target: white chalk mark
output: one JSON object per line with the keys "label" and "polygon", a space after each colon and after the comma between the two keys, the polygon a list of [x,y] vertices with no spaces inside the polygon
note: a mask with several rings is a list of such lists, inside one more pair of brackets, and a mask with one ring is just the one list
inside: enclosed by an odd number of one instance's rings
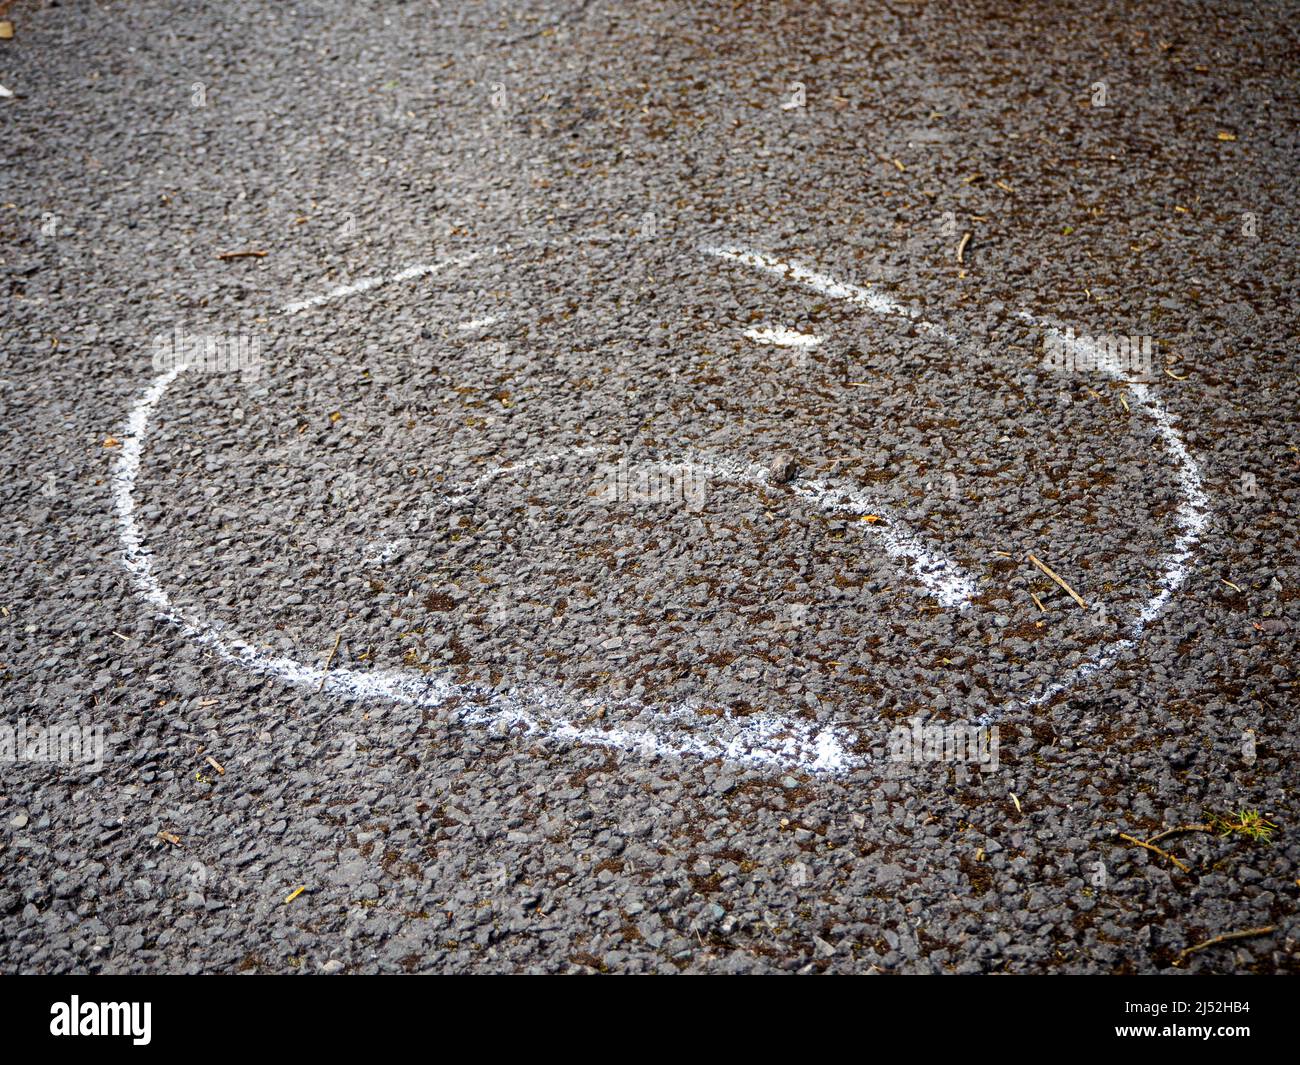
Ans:
{"label": "white chalk mark", "polygon": [[302,301],[292,302],[281,308],[281,313],[294,314],[353,295],[372,290],[383,285],[411,280],[430,275],[449,266],[460,266],[473,260],[478,255],[472,254],[461,258],[432,263],[417,264],[390,275],[378,275],[363,278],[351,284],[337,287],[317,296]]}
{"label": "white chalk mark", "polygon": [[568,464],[579,458],[598,453],[607,449],[597,446],[587,446],[579,448],[572,448],[566,451],[551,453],[523,460],[507,466],[495,466],[472,481],[461,491],[449,497],[449,501],[454,504],[459,504],[468,499],[470,495],[498,477],[556,463]]}
{"label": "white chalk mark", "polygon": [[785,347],[809,348],[819,345],[825,338],[812,334],[806,334],[781,327],[764,326],[747,330],[744,334],[747,338],[761,344]]}
{"label": "white chalk mark", "polygon": [[[855,485],[821,479],[797,479],[788,485],[793,492],[828,513],[860,517],[874,514],[882,519],[881,523],[859,525],[861,534],[878,542],[889,555],[908,565],[916,579],[929,590],[942,607],[965,609],[976,592],[976,581],[958,565],[924,543],[921,538],[907,530],[903,521],[893,513],[890,507]],[[697,463],[715,473],[737,480],[765,484],[771,480],[768,470],[758,465],[712,456],[698,458]]]}
{"label": "white chalk mark", "polygon": [[[501,691],[476,685],[461,685],[445,677],[380,670],[357,671],[340,666],[327,670],[263,651],[214,623],[189,615],[173,604],[156,576],[136,520],[134,494],[150,417],[167,389],[186,368],[179,367],[155,379],[131,410],[111,483],[126,566],[141,596],[186,636],[231,662],[298,687],[329,692],[354,701],[384,700],[436,710],[456,695],[462,700],[454,712],[461,721],[477,725],[501,725],[561,740],[585,743],[649,756],[690,755],[774,769],[798,766],[817,771],[844,771],[854,762],[841,743],[841,729],[761,714],[737,717],[693,701],[653,714],[634,702],[604,705],[627,710],[630,720],[598,728],[574,723],[591,716],[590,700],[579,702],[558,691],[539,686]],[[421,277],[450,263],[415,268],[281,308],[287,315],[388,282]],[[583,447],[565,456],[549,456],[485,473],[470,486],[471,490],[501,475],[595,450]]]}
{"label": "white chalk mark", "polygon": [[889,555],[907,562],[917,580],[928,588],[940,605],[946,608],[966,609],[977,591],[976,580],[954,562],[926,546],[920,538],[907,530],[901,520],[891,515],[889,509],[854,486],[835,484],[819,480],[795,482],[792,486],[796,492],[814,498],[822,508],[831,512],[862,516],[876,514],[887,523],[864,525],[862,531],[880,542]]}
{"label": "white chalk mark", "polygon": [[133,492],[140,465],[144,435],[148,425],[150,415],[170,384],[184,371],[184,367],[178,367],[156,378],[131,411],[112,478],[112,490],[119,521],[119,532],[124,548],[123,563],[131,573],[146,600],[166,615],[171,616],[171,607],[166,595],[153,577],[151,561],[135,519]]}
{"label": "white chalk mark", "polygon": [[[1183,498],[1174,516],[1177,535],[1171,549],[1161,561],[1162,571],[1157,583],[1158,590],[1126,624],[1124,637],[1100,648],[1066,675],[1021,704],[1027,708],[1039,707],[1089,677],[1114,665],[1119,658],[1137,645],[1146,627],[1164,612],[1189,575],[1193,551],[1209,521],[1211,510],[1198,465],[1187,450],[1181,436],[1167,412],[1147,384],[1128,382],[1133,409],[1147,416],[1154,424],[1156,433],[1174,460],[1175,476]],[[1065,335],[1023,310],[1017,317],[1064,341]],[[1124,372],[1100,359],[1097,364],[1101,371],[1121,380],[1125,379]],[[997,720],[1016,703],[983,715],[982,722]]]}
{"label": "white chalk mark", "polygon": [[[574,724],[591,711],[562,693],[539,686],[499,691],[476,685],[458,684],[448,678],[382,670],[357,671],[340,666],[327,670],[263,651],[212,623],[192,617],[173,605],[154,573],[135,518],[134,490],[150,415],[182,368],[157,377],[133,408],[122,441],[122,450],[112,480],[125,563],[142,597],[187,636],[227,660],[300,688],[321,689],[354,701],[384,700],[434,709],[458,695],[465,701],[455,712],[460,720],[479,726],[502,724],[522,731],[653,756],[672,754],[724,759],[757,767],[780,768],[795,765],[814,770],[844,770],[851,762],[836,729],[759,713],[737,718],[692,701],[654,714],[654,722],[642,723],[636,719],[647,715],[636,703],[615,704],[639,713],[628,722],[599,728]],[[672,729],[656,727],[670,721]],[[488,478],[509,470],[493,471]]]}
{"label": "white chalk mark", "polygon": [[883,293],[840,281],[797,262],[785,262],[764,254],[733,245],[704,247],[703,252],[767,272],[788,281],[796,283],[832,298],[844,300],[878,314],[905,317],[915,322],[918,331],[931,333],[951,344],[958,344],[957,339],[936,325],[920,319],[919,311],[898,302]]}
{"label": "white chalk mark", "polygon": [[485,328],[497,322],[497,316],[488,316],[486,317],[474,319],[464,322],[458,324],[457,328],[467,332]]}
{"label": "white chalk mark", "polygon": [[[1029,699],[986,712],[980,718],[981,724],[999,719],[1007,710],[1019,705],[1032,708],[1041,705],[1090,676],[1115,664],[1119,657],[1135,646],[1148,624],[1160,616],[1186,581],[1194,548],[1209,519],[1210,504],[1203,488],[1199,468],[1188,452],[1169,416],[1148,385],[1129,382],[1135,408],[1153,421],[1157,434],[1175,460],[1175,473],[1183,498],[1174,519],[1179,532],[1171,550],[1162,560],[1157,593],[1147,601],[1126,625],[1125,636],[1098,649],[1083,663]],[[879,293],[844,283],[796,262],[787,262],[735,245],[704,248],[705,252],[775,275],[831,297],[843,299],[880,314],[904,316],[914,321],[918,330],[929,332],[954,345],[961,341],[935,324],[919,319],[919,313]],[[1063,335],[1023,310],[1017,317],[1065,340]],[[1101,360],[1103,370],[1120,379],[1124,376]]]}
{"label": "white chalk mark", "polygon": [[[549,688],[533,687],[503,691],[458,684],[447,678],[381,670],[355,671],[342,666],[327,670],[263,651],[209,621],[189,616],[173,604],[156,576],[136,519],[134,494],[151,415],[170,386],[184,370],[182,366],[155,378],[131,410],[112,477],[112,489],[125,565],[143,599],[190,638],[232,662],[299,687],[324,690],[356,701],[384,700],[436,709],[455,696],[462,697],[455,711],[460,720],[479,725],[506,725],[526,732],[651,756],[687,754],[770,768],[796,767],[814,771],[843,772],[866,764],[867,759],[846,752],[841,728],[787,720],[772,715],[718,716],[696,702],[654,712],[629,701],[620,704],[632,720],[598,728],[574,723],[586,716],[593,699],[578,702]],[[1138,642],[1144,628],[1164,611],[1186,579],[1193,549],[1209,517],[1199,471],[1166,412],[1146,385],[1134,385],[1135,406],[1155,422],[1156,431],[1175,460],[1184,501],[1176,514],[1179,535],[1166,559],[1158,590],[1128,625],[1125,637],[1104,647],[1067,676],[1021,705],[1037,706],[1110,665]],[[954,337],[887,296],[841,282],[808,268],[735,247],[706,249],[712,254],[777,275],[878,313],[903,315],[917,322],[917,328],[956,344]],[[890,553],[911,559],[918,575],[945,605],[962,605],[974,590],[968,576],[892,522],[887,528],[869,527]],[[854,487],[819,481],[794,482],[793,491],[832,512],[880,512],[883,508]],[[281,308],[290,315],[385,284],[422,277],[469,258],[417,265],[388,276],[369,278]],[[584,456],[597,449],[584,448],[491,470],[477,478],[457,499],[507,473],[525,471],[541,463]],[[702,457],[697,460],[718,474],[765,482],[766,470],[732,460]],[[998,718],[1006,708],[984,715],[984,722]]]}
{"label": "white chalk mark", "polygon": [[[862,525],[860,532],[879,541],[888,554],[908,564],[919,582],[928,588],[943,607],[967,607],[976,590],[975,580],[956,564],[925,545],[920,538],[906,531],[902,522],[891,514],[890,508],[855,486],[819,480],[797,480],[788,486],[798,495],[828,513],[862,516],[874,514],[882,518],[887,524]],[[680,466],[684,462],[706,476],[720,480],[765,485],[770,481],[769,471],[760,465],[697,452],[687,452],[679,462],[651,461],[645,465],[661,468]],[[462,492],[450,498],[453,503],[463,502],[471,493],[497,477],[542,465],[569,463],[605,449],[588,446],[531,458],[508,467],[496,467],[478,477]]]}

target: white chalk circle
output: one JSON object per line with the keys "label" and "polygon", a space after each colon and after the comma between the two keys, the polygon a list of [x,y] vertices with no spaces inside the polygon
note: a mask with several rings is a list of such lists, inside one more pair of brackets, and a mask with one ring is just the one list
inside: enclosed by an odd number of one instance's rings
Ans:
{"label": "white chalk circle", "polygon": [[[181,366],[156,377],[131,409],[111,483],[125,565],[144,601],[193,641],[232,663],[292,685],[322,691],[356,701],[383,701],[436,710],[459,696],[454,715],[463,722],[649,755],[690,755],[773,769],[844,772],[865,766],[871,760],[848,750],[854,739],[843,726],[814,724],[763,713],[733,716],[691,701],[660,709],[624,702],[630,720],[600,725],[580,723],[593,717],[589,704],[548,686],[532,685],[501,691],[440,677],[385,670],[325,669],[262,650],[223,626],[188,614],[172,603],[158,578],[136,516],[134,494],[152,414],[185,367]],[[1177,513],[1178,536],[1164,563],[1158,591],[1129,623],[1123,637],[1101,647],[1065,677],[1018,706],[1034,708],[1111,665],[1137,642],[1147,624],[1163,612],[1186,578],[1193,548],[1208,518],[1199,471],[1163,408],[1144,385],[1133,385],[1135,408],[1148,417],[1176,460],[1183,501]],[[944,607],[964,609],[974,592],[974,579],[891,517],[883,524],[861,527],[864,534],[910,569],[914,578]],[[740,247],[705,248],[708,254],[772,274],[877,313],[910,317],[921,331],[952,339],[942,330],[881,294],[843,283],[796,263],[786,263]],[[819,480],[800,480],[789,486],[811,505],[833,513],[886,513],[887,509],[854,486]],[[369,278],[281,308],[281,313],[295,314],[390,283],[426,277],[475,257],[412,266],[390,275]],[[763,483],[768,473],[760,467],[715,455],[683,456],[715,476],[740,482]],[[595,450],[588,447],[491,470],[461,490],[467,496],[495,478],[542,463],[571,461]],[[1017,704],[1009,704],[985,716],[992,721]]]}

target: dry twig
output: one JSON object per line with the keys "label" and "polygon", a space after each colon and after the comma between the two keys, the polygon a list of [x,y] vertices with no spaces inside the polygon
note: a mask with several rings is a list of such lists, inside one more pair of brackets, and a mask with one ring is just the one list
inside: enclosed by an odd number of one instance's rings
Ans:
{"label": "dry twig", "polygon": [[1082,609],[1088,609],[1087,603],[1057,574],[1049,567],[1030,552],[1027,559],[1070,595]]}
{"label": "dry twig", "polygon": [[1221,934],[1185,949],[1179,953],[1172,964],[1178,967],[1191,954],[1207,947],[1227,942],[1269,934],[1276,930],[1276,926],[1270,925]]}
{"label": "dry twig", "polygon": [[1150,844],[1172,835],[1190,832],[1203,832],[1212,833],[1214,830],[1212,826],[1208,824],[1189,824],[1171,828],[1163,831],[1154,836],[1150,837],[1146,842]]}
{"label": "dry twig", "polygon": [[317,690],[317,695],[322,691],[329,671],[340,644],[341,640],[341,630],[336,634],[336,638],[323,669],[321,680]]}
{"label": "dry twig", "polygon": [[1190,873],[1190,868],[1180,860],[1172,855],[1148,842],[1143,841],[1124,833],[1118,833],[1119,837],[1137,846],[1147,849],[1168,860],[1185,873]]}

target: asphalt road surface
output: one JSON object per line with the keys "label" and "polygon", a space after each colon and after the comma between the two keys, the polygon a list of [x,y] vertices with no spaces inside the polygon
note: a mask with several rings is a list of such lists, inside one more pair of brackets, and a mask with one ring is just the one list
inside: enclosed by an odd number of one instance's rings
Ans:
{"label": "asphalt road surface", "polygon": [[25,972],[1295,972],[1300,966],[1296,631],[1300,621],[1296,319],[1299,18],[1294,4],[1118,4],[1071,12],[1052,4],[304,3],[16,2],[0,62],[0,267],[3,271],[0,629],[0,969]]}

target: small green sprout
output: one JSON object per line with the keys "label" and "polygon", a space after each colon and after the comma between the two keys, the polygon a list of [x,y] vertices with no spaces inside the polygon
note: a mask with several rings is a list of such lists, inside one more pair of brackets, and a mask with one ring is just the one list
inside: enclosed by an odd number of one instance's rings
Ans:
{"label": "small green sprout", "polygon": [[1213,815],[1208,820],[1213,829],[1222,837],[1241,835],[1255,842],[1271,843],[1272,832],[1279,827],[1264,817],[1256,810],[1243,809],[1229,816]]}

